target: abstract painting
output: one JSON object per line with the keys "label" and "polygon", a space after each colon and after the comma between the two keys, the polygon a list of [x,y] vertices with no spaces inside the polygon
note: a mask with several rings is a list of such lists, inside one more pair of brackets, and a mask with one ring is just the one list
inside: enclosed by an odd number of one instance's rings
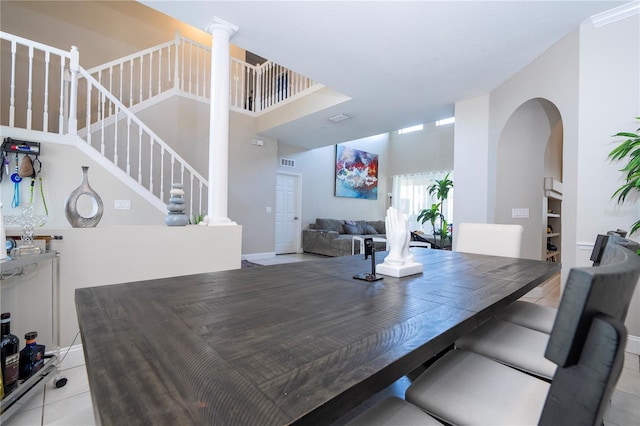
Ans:
{"label": "abstract painting", "polygon": [[335,195],[339,197],[346,197],[377,200],[378,180],[378,155],[346,147],[338,144],[336,148],[335,191]]}

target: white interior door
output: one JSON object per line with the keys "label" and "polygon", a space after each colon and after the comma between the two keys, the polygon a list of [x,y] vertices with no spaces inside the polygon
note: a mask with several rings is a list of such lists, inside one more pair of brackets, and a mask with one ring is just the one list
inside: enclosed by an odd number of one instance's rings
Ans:
{"label": "white interior door", "polygon": [[300,176],[296,175],[284,174],[277,174],[276,195],[276,218],[275,250],[276,254],[297,253],[300,239],[300,223],[299,219],[300,213]]}

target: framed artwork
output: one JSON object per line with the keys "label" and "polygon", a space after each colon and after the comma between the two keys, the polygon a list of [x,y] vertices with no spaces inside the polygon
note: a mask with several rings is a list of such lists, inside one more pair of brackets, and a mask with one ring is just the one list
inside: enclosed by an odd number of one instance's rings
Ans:
{"label": "framed artwork", "polygon": [[336,145],[335,184],[335,196],[344,197],[377,200],[378,180],[378,155],[350,148],[340,145]]}

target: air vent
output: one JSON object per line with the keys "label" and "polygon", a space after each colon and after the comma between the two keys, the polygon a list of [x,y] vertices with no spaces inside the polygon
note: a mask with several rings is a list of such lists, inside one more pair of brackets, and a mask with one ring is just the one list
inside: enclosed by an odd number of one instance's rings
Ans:
{"label": "air vent", "polygon": [[280,161],[280,166],[284,167],[295,168],[295,160],[291,159],[281,158]]}

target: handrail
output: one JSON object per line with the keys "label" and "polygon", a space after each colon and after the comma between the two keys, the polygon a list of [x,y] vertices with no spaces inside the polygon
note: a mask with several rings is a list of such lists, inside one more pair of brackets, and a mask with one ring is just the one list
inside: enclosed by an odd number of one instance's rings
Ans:
{"label": "handrail", "polygon": [[[206,101],[210,97],[211,61],[211,48],[183,37],[178,32],[173,40],[87,70],[80,67],[80,56],[76,46],[66,51],[4,32],[0,32],[1,49],[11,51],[10,86],[0,88],[3,105],[8,105],[8,119],[3,113],[0,124],[15,128],[79,136],[111,162],[164,202],[168,202],[170,184],[180,182],[185,186],[185,197],[190,215],[199,215],[207,205],[207,181],[132,112],[130,108],[170,90],[176,90]],[[318,83],[271,61],[258,65],[252,65],[232,57],[230,63],[230,109],[256,115],[266,112],[318,85]]]}
{"label": "handrail", "polygon": [[[203,212],[203,207],[206,206],[207,180],[194,169],[176,152],[121,102],[84,69],[80,68],[79,73],[87,82],[85,97],[87,105],[93,105],[92,93],[95,89],[98,93],[97,105],[104,105],[108,101],[113,107],[112,120],[107,120],[104,107],[99,108],[100,114],[93,114],[90,108],[86,110],[86,116],[84,123],[86,130],[84,140],[90,145],[99,150],[102,154],[155,195],[166,203],[171,195],[164,188],[170,188],[171,183],[183,183],[186,191],[185,198],[189,207],[189,215],[198,215]],[[126,149],[119,149],[118,144],[123,131],[125,135]],[[148,163],[143,160],[143,153],[146,149],[142,143],[148,143]],[[165,177],[165,156],[169,157],[169,175]],[[177,162],[180,172],[178,176],[180,180],[176,180],[175,169]],[[194,195],[197,195],[198,209],[194,211]],[[155,158],[154,148],[158,144],[159,158]],[[125,162],[119,160],[119,154],[126,154]],[[131,149],[134,144],[138,145],[137,155]],[[160,181],[159,188],[154,188],[154,181]],[[137,141],[131,139],[132,130],[137,137]],[[137,165],[132,163],[132,155],[138,160]],[[97,142],[92,139],[94,134],[100,138]],[[107,146],[107,140],[112,141],[113,146]],[[154,172],[154,165],[161,168]],[[185,174],[188,178],[189,184],[185,182]],[[119,165],[124,162],[125,168]],[[194,180],[196,185],[194,189]]]}

